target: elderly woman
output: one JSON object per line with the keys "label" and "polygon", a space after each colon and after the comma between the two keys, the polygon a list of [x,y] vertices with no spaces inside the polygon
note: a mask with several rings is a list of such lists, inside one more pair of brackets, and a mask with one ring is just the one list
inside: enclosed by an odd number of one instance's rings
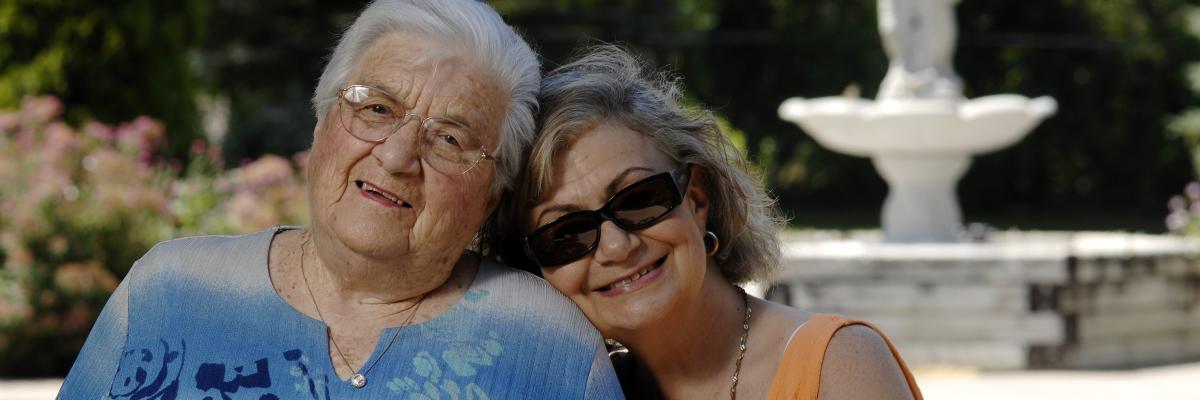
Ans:
{"label": "elderly woman", "polygon": [[60,398],[176,399],[523,398],[618,398],[622,396],[599,335],[574,305],[536,277],[489,262],[466,250],[510,183],[532,138],[539,73],[535,53],[488,6],[471,0],[380,0],[367,7],[339,41],[312,97],[318,119],[307,173],[313,226],[301,229],[274,229],[245,236],[189,238],[159,244],[137,263],[109,301],[62,388]]}
{"label": "elderly woman", "polygon": [[535,265],[551,284],[575,302],[604,335],[626,345],[630,353],[617,357],[617,368],[628,398],[714,399],[718,398],[835,399],[920,399],[919,391],[889,342],[868,324],[830,315],[814,314],[751,297],[734,284],[762,278],[778,263],[777,214],[762,187],[748,173],[744,163],[708,113],[681,107],[675,85],[667,79],[646,77],[639,62],[616,47],[599,47],[579,60],[558,69],[542,81],[540,133],[510,204],[506,204],[498,225],[511,227],[507,242],[500,242],[508,262]]}

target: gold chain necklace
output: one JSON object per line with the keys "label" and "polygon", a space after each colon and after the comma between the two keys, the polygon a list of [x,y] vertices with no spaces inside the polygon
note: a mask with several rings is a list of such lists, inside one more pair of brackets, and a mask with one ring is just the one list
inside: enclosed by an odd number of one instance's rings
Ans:
{"label": "gold chain necklace", "polygon": [[300,264],[302,277],[319,319],[326,327],[328,337],[347,369],[354,373],[348,381],[356,389],[364,387],[367,383],[365,374],[369,373],[390,348],[402,329],[409,325],[426,297],[428,293],[423,294],[415,303],[397,312],[397,314],[402,313],[411,309],[412,311],[406,318],[399,328],[394,331],[384,349],[372,363],[363,370],[355,371],[348,361],[348,359],[340,349],[335,339],[331,328],[325,321],[309,283],[304,266],[305,250],[310,238],[307,234],[301,245]]}
{"label": "gold chain necklace", "polygon": [[740,370],[745,353],[752,312],[748,295],[743,288],[737,287],[742,296],[745,309],[744,319],[742,326],[743,331],[740,340],[738,357],[735,363],[735,371],[731,380],[730,399],[736,400],[736,391]]}

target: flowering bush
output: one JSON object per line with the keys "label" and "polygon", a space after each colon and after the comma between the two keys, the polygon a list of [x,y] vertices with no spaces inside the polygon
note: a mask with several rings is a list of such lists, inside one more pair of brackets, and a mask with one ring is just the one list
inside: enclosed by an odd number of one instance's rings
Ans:
{"label": "flowering bush", "polygon": [[1168,202],[1169,213],[1166,219],[1167,228],[1174,233],[1193,235],[1200,235],[1200,182],[1190,182],[1185,187],[1183,195],[1176,195],[1170,198]]}
{"label": "flowering bush", "polygon": [[307,206],[299,169],[305,156],[296,156],[297,163],[278,156],[268,156],[232,170],[223,170],[218,151],[199,141],[192,145],[192,157],[187,165],[160,157],[165,138],[163,125],[145,116],[114,126],[92,121],[77,129],[59,121],[63,105],[53,97],[27,98],[19,111],[0,113],[0,261],[0,361],[0,376],[63,374],[73,361],[102,306],[133,262],[157,242],[178,236],[248,232],[279,224],[306,224]]}

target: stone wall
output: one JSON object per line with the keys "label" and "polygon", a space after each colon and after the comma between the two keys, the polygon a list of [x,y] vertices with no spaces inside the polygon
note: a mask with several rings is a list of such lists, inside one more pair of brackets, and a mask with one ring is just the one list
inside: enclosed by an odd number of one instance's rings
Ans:
{"label": "stone wall", "polygon": [[1178,237],[1108,233],[1010,233],[994,234],[989,243],[897,245],[879,243],[873,233],[855,233],[842,238],[818,233],[784,235],[785,263],[774,282],[772,297],[807,310],[836,313],[871,321],[887,333],[910,365],[955,365],[994,369],[1059,368],[1121,368],[1200,360],[1200,259],[1200,241]]}

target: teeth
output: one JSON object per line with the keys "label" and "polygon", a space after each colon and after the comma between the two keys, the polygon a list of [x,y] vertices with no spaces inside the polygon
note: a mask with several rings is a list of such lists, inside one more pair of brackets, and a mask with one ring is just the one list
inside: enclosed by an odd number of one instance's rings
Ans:
{"label": "teeth", "polygon": [[391,201],[395,203],[399,203],[399,200],[385,193],[375,190],[371,189],[367,189],[369,192],[374,193]]}
{"label": "teeth", "polygon": [[661,262],[658,262],[643,270],[635,274],[631,277],[620,281],[611,285],[611,286],[604,288],[604,290],[611,290],[617,288],[628,288],[629,285],[661,266]]}
{"label": "teeth", "polygon": [[407,205],[403,203],[397,198],[391,195],[384,193],[373,186],[365,184],[363,181],[356,181],[355,183],[358,188],[377,195],[395,203],[398,205]]}

